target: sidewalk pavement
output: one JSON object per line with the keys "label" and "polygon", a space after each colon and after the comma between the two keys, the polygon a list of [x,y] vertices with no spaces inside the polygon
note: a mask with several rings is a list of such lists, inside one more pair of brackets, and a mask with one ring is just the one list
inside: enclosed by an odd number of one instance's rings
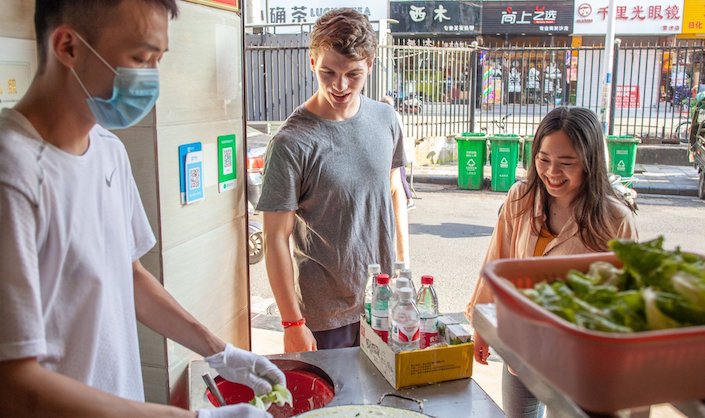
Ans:
{"label": "sidewalk pavement", "polygon": [[[657,194],[664,195],[697,196],[698,186],[698,174],[695,168],[691,166],[678,166],[647,164],[636,164],[633,180],[633,187],[638,194]],[[413,166],[413,174],[414,182],[453,185],[457,185],[457,164],[452,165],[418,166]],[[484,176],[487,187],[484,188],[489,190],[488,181],[491,177],[491,167],[487,165],[484,168]],[[517,169],[516,175],[517,179],[524,178],[527,171],[520,165]]]}

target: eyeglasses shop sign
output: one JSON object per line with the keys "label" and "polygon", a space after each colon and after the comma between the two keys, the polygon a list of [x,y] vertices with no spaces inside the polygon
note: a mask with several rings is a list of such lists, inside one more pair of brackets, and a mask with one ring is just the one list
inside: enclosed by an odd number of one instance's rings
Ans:
{"label": "eyeglasses shop sign", "polygon": [[[616,0],[615,34],[676,34],[681,32],[683,19],[683,0],[640,0],[636,2],[628,0]],[[592,34],[605,35],[607,27],[608,0],[575,0],[575,12],[574,33],[583,35]]]}
{"label": "eyeglasses shop sign", "polygon": [[506,34],[568,34],[572,33],[573,23],[573,1],[566,0],[546,1],[541,2],[529,1],[493,2],[488,1],[483,2],[482,23],[483,32],[489,34]]}
{"label": "eyeglasses shop sign", "polygon": [[400,22],[390,26],[392,33],[479,33],[480,7],[479,2],[449,1],[391,1],[390,6],[390,18]]}
{"label": "eyeglasses shop sign", "polygon": [[265,11],[267,23],[308,24],[313,24],[322,15],[330,10],[338,8],[352,8],[365,15],[372,21],[377,21],[387,18],[387,10],[386,3],[378,0],[271,0],[267,0],[268,10]]}

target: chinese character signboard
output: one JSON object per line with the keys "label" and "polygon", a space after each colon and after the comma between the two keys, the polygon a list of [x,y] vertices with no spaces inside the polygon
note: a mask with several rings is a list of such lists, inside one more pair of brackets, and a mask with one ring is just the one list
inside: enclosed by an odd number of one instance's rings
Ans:
{"label": "chinese character signboard", "polygon": [[616,85],[616,91],[615,102],[616,108],[640,108],[640,96],[639,85]]}
{"label": "chinese character signboard", "polygon": [[529,35],[544,34],[571,34],[573,27],[573,0],[554,0],[541,2],[531,1],[493,2],[489,1],[483,2],[482,21],[482,31],[487,34],[525,34]]}
{"label": "chinese character signboard", "polygon": [[[637,2],[626,0],[616,0],[616,17],[615,34],[675,34],[680,33],[683,26],[683,0],[641,0]],[[575,12],[574,33],[585,35],[591,34],[602,35],[606,34],[607,24],[608,0],[575,0]],[[704,0],[694,0],[699,3]]]}
{"label": "chinese character signboard", "polygon": [[391,1],[390,6],[390,18],[397,20],[400,24],[394,24],[390,26],[392,32],[397,33],[418,34],[453,34],[457,33],[472,34],[479,32],[480,14],[480,2],[448,1]]}
{"label": "chinese character signboard", "polygon": [[684,0],[684,9],[683,18],[682,33],[691,34],[705,34],[705,0]]}
{"label": "chinese character signboard", "polygon": [[268,0],[268,10],[265,11],[267,23],[292,24],[314,24],[319,17],[331,9],[342,8],[352,8],[365,15],[372,21],[376,21],[387,18],[387,10],[386,3],[378,0]]}

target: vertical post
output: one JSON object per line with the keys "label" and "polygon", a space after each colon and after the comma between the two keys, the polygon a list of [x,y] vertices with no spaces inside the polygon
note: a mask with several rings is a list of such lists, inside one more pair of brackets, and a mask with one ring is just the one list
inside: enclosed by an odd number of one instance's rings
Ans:
{"label": "vertical post", "polygon": [[[621,39],[615,39],[614,44],[614,50],[613,65],[612,69],[613,79],[616,75],[618,70],[619,54]],[[608,128],[608,132],[611,136],[614,132],[614,122],[615,118],[616,100],[610,100],[609,121]],[[617,83],[615,79],[611,84],[611,98],[615,98],[617,90]]]}
{"label": "vertical post", "polygon": [[614,36],[616,17],[616,13],[615,0],[610,0],[608,5],[607,22],[607,28],[605,38],[605,58],[603,61],[603,67],[601,72],[602,82],[599,110],[599,117],[603,128],[603,132],[607,134],[609,130],[609,115],[611,96],[611,88],[613,73]]}
{"label": "vertical post", "polygon": [[377,77],[377,93],[380,97],[388,94],[393,82],[394,71],[393,70],[393,53],[394,51],[390,25],[400,23],[394,19],[379,19],[378,48],[378,70],[376,71]]}
{"label": "vertical post", "polygon": [[609,0],[607,19],[607,28],[605,38],[605,58],[603,62],[601,74],[602,80],[602,86],[600,92],[599,112],[598,116],[603,129],[605,145],[604,148],[605,160],[609,168],[609,153],[607,143],[607,136],[609,131],[611,93],[611,85],[613,81],[613,72],[614,37],[616,17],[616,0]]}
{"label": "vertical post", "polygon": [[471,70],[471,80],[472,80],[470,88],[469,106],[468,108],[470,113],[469,118],[470,121],[469,132],[475,132],[475,115],[477,95],[477,90],[476,86],[477,80],[477,56],[478,42],[474,40],[471,44],[472,51],[470,62]]}

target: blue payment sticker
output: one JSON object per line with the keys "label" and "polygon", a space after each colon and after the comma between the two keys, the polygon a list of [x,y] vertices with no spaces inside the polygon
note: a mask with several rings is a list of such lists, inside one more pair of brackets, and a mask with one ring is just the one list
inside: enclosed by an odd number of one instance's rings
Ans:
{"label": "blue payment sticker", "polygon": [[187,154],[185,162],[185,168],[187,184],[186,185],[186,204],[190,204],[204,199],[203,176],[203,156],[202,151],[195,151]]}
{"label": "blue payment sticker", "polygon": [[201,142],[193,142],[195,143],[183,144],[178,147],[179,158],[178,162],[179,164],[180,196],[180,200],[182,205],[187,203],[186,196],[187,175],[186,172],[186,157],[188,153],[202,150],[202,146]]}

